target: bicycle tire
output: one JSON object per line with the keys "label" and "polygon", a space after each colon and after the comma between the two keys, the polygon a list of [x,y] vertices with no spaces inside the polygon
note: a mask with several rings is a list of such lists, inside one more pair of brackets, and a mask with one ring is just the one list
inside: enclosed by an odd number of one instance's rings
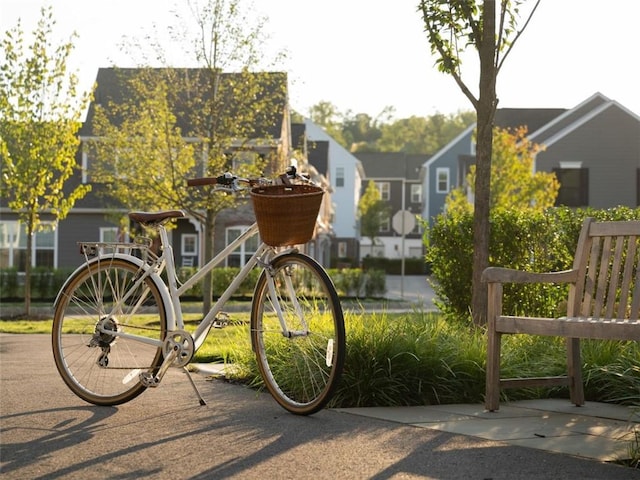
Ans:
{"label": "bicycle tire", "polygon": [[[315,413],[327,405],[340,379],[346,355],[346,338],[343,313],[335,287],[326,272],[316,261],[305,255],[297,253],[290,253],[278,257],[261,273],[255,288],[250,321],[252,345],[264,384],[276,401],[289,412],[301,415],[307,415]],[[282,310],[289,334],[283,334],[276,312],[277,304]],[[295,304],[285,285],[285,278],[291,278],[299,308]],[[269,291],[267,275],[273,275],[277,299],[273,299]],[[307,323],[306,327],[300,324],[300,315]]]}
{"label": "bicycle tire", "polygon": [[[147,388],[141,383],[139,373],[146,372],[156,373],[163,360],[162,348],[138,341],[97,332],[97,325],[104,325],[106,329],[129,332],[163,341],[166,334],[166,310],[159,288],[151,277],[147,277],[136,289],[130,291],[132,283],[140,272],[140,265],[124,258],[100,257],[91,261],[72,275],[59,294],[55,309],[52,331],[52,346],[56,367],[67,386],[80,398],[95,405],[111,406],[128,402],[143,392]],[[122,303],[126,291],[131,295]]]}

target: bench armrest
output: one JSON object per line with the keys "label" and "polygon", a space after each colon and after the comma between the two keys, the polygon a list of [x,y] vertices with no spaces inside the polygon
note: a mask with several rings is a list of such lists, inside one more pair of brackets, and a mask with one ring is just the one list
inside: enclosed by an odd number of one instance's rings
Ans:
{"label": "bench armrest", "polygon": [[522,271],[508,268],[498,267],[488,267],[483,272],[482,277],[482,281],[488,283],[573,283],[577,281],[577,270],[567,270],[555,272],[539,273]]}

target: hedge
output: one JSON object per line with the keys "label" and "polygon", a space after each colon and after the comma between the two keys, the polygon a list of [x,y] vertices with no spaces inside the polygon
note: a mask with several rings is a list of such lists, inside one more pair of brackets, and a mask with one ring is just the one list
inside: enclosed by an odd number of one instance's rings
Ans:
{"label": "hedge", "polygon": [[[343,296],[366,297],[381,297],[385,292],[385,272],[381,270],[369,270],[364,272],[360,269],[331,269],[327,271],[334,282],[339,294]],[[37,268],[32,271],[31,297],[33,301],[52,301],[66,280],[74,269],[57,269]],[[16,268],[0,269],[0,300],[7,301],[21,301],[24,296],[24,274],[18,272]],[[241,269],[234,267],[220,267],[214,269],[212,273],[213,293],[214,298],[222,294]],[[261,270],[256,268],[252,270],[236,291],[233,297],[251,297],[256,283]],[[202,282],[199,282],[183,295],[183,299],[202,299]],[[178,281],[183,282],[195,273],[197,267],[180,267],[178,271]]]}
{"label": "hedge", "polygon": [[[538,272],[557,271],[571,268],[581,226],[585,217],[593,217],[599,220],[640,220],[640,208],[618,207],[604,210],[586,209],[573,210],[566,207],[558,207],[539,212],[504,210],[491,212],[490,223],[489,265],[500,266]],[[473,242],[473,216],[469,213],[438,216],[434,224],[425,233],[426,257],[431,266],[437,305],[442,312],[455,318],[470,318]],[[503,310],[511,314],[527,313],[532,315],[557,316],[564,314],[567,286],[531,284],[521,285],[505,285]]]}

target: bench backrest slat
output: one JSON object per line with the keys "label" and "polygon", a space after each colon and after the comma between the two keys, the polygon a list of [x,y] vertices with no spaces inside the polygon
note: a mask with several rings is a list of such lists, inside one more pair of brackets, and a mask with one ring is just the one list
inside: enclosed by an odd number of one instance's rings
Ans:
{"label": "bench backrest slat", "polygon": [[[633,292],[632,297],[631,310],[629,316],[630,320],[638,320],[640,307],[640,268],[638,268],[638,261],[636,257],[636,268],[635,275]],[[637,237],[635,237],[636,240],[633,245],[634,247],[634,256],[629,258],[635,258],[635,248],[637,245]]]}
{"label": "bench backrest slat", "polygon": [[[611,278],[618,278],[620,274],[621,259],[622,257],[625,244],[623,236],[617,236],[615,245],[614,262],[612,266],[611,273]],[[614,318],[614,313],[615,302],[607,302],[605,314],[604,313],[605,318]],[[609,282],[609,288],[607,298],[615,298],[616,294],[617,284],[616,282]],[[622,317],[624,314],[624,309],[623,304],[626,300],[622,300],[622,296],[625,292],[621,292],[621,299],[618,310],[615,315]]]}
{"label": "bench backrest slat", "polygon": [[640,222],[597,222],[587,218],[582,228],[574,261],[574,267],[579,273],[577,283],[570,290],[568,315],[586,317],[612,319],[622,321],[626,319],[637,320],[640,314],[640,279],[639,256]]}

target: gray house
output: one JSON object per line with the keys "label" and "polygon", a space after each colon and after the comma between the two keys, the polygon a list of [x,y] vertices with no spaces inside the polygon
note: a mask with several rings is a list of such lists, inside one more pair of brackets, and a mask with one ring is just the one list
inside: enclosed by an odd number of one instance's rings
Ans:
{"label": "gray house", "polygon": [[361,258],[367,255],[392,259],[421,257],[423,253],[422,234],[422,227],[420,222],[416,221],[413,229],[403,237],[393,226],[393,218],[398,212],[407,211],[415,217],[420,216],[423,208],[423,185],[421,181],[421,168],[428,160],[430,156],[400,153],[376,153],[354,153],[363,166],[364,174],[361,189],[361,195],[365,191],[370,181],[374,182],[379,191],[383,201],[388,202],[390,213],[376,237],[376,243],[372,244],[370,238],[362,237],[360,251]]}
{"label": "gray house", "polygon": [[[121,102],[127,95],[126,81],[137,69],[99,69],[96,81],[97,87],[84,124],[80,132],[81,146],[77,155],[77,162],[81,168],[71,181],[92,184],[92,192],[76,203],[67,218],[55,225],[51,217],[51,230],[36,233],[33,256],[35,266],[58,268],[72,268],[83,262],[77,246],[77,241],[127,241],[126,235],[120,228],[120,221],[126,217],[126,211],[118,206],[117,199],[109,199],[101,194],[105,186],[93,181],[91,175],[93,162],[98,161],[87,147],[88,141],[94,137],[93,120],[96,104],[107,105],[109,101]],[[274,170],[279,170],[292,161],[291,126],[287,96],[287,76],[283,72],[266,73],[268,84],[265,95],[269,95],[279,114],[277,119],[260,131],[256,138],[238,139],[238,149],[247,150],[249,144],[253,154],[269,158]],[[16,215],[7,208],[7,199],[0,199],[0,268],[15,267],[24,271],[24,265],[26,242],[23,228]],[[202,229],[195,219],[181,219],[171,234],[177,265],[196,266],[201,263]],[[251,207],[247,205],[230,212],[222,212],[216,222],[215,250],[219,251],[253,223],[254,219]],[[331,234],[327,221],[320,222],[317,231],[318,246],[312,245],[308,247],[317,252],[324,252],[321,245],[326,244],[326,236]],[[250,244],[229,259],[228,266],[242,265],[252,252]],[[193,81],[197,77],[198,69],[172,69],[182,81]],[[189,114],[187,110],[177,113],[177,123],[184,131],[188,131]],[[327,220],[331,214],[329,198],[321,208],[321,216]],[[223,74],[223,81],[235,81],[234,74]],[[230,147],[229,159],[232,155],[235,144]],[[234,169],[230,159],[229,170]],[[159,74],[166,69],[157,69]],[[298,162],[307,162],[303,157]]]}
{"label": "gray house", "polygon": [[[601,94],[597,93],[572,109],[499,109],[496,113],[495,125],[502,128],[527,127],[529,140],[545,146],[545,150],[536,154],[535,167],[537,171],[555,172],[561,185],[556,204],[575,207],[607,208],[622,205],[632,207],[640,206],[640,116]],[[421,176],[425,197],[422,216],[430,222],[443,211],[445,198],[451,189],[464,184],[466,173],[475,160],[475,145],[473,141],[474,124],[424,163]]]}

